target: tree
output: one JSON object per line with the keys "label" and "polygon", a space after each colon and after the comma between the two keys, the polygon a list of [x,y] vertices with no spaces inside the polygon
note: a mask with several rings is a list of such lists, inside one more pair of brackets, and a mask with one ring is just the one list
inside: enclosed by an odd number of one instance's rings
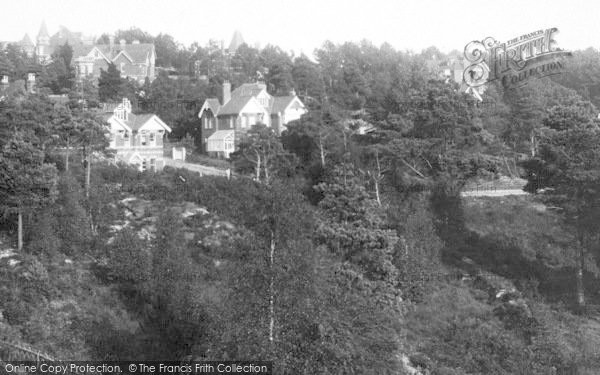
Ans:
{"label": "tree", "polygon": [[289,55],[283,51],[278,47],[267,45],[260,53],[261,66],[266,69],[264,76],[269,92],[281,95],[288,95],[294,85],[291,72],[292,66],[292,61]]}
{"label": "tree", "polygon": [[156,66],[167,67],[173,67],[175,63],[177,63],[179,48],[173,37],[167,34],[162,34],[162,33],[155,37],[153,42],[155,46],[156,52]]}
{"label": "tree", "polygon": [[13,137],[2,145],[2,158],[0,158],[0,199],[4,213],[16,213],[18,218],[18,250],[22,250],[23,244],[23,211],[52,203],[56,197],[57,170],[53,165],[44,163],[44,153],[38,148],[29,142],[23,139],[22,134],[16,133]]}
{"label": "tree", "polygon": [[[577,280],[577,304],[582,310],[586,305],[583,281],[586,257],[590,256],[600,240],[596,226],[600,217],[600,191],[598,187],[600,183],[600,128],[597,122],[590,118],[586,121],[579,111],[574,111],[572,107],[554,107],[545,123],[549,128],[542,131],[539,146],[539,154],[523,163],[528,179],[526,189],[532,192],[546,189],[542,196],[553,205],[561,207],[563,215],[570,225],[577,240],[578,255]],[[585,102],[576,107],[585,108]]]}
{"label": "tree", "polygon": [[101,69],[100,76],[98,83],[98,93],[100,101],[103,102],[118,101],[122,99],[121,92],[121,88],[124,82],[119,71],[116,66],[117,65],[111,63],[106,71]]}
{"label": "tree", "polygon": [[364,187],[350,166],[335,168],[331,180],[320,184],[314,187],[322,192],[324,196],[318,205],[323,215],[319,219],[317,234],[318,241],[340,256],[345,260],[353,263],[360,267],[365,276],[370,280],[394,285],[396,281],[396,268],[392,265],[393,250],[397,239],[396,234],[386,228],[385,219],[385,213]]}
{"label": "tree", "polygon": [[71,63],[73,54],[73,48],[67,43],[59,47],[51,56],[51,63],[43,67],[40,79],[40,86],[47,87],[51,89],[54,94],[62,94],[67,93],[74,88],[75,78],[75,70]]}
{"label": "tree", "polygon": [[75,125],[72,129],[76,144],[81,148],[84,166],[86,171],[85,184],[85,196],[89,198],[90,186],[91,170],[92,154],[97,151],[105,152],[109,144],[109,140],[108,135],[109,131],[107,123],[99,117],[97,113],[83,110],[77,110],[73,112],[73,121]]}
{"label": "tree", "polygon": [[298,95],[302,97],[304,102],[311,108],[321,102],[324,96],[325,88],[321,72],[318,65],[304,55],[301,55],[294,60],[292,71],[292,75],[295,85],[295,89]]}
{"label": "tree", "polygon": [[344,145],[342,141],[344,129],[343,128],[340,114],[330,108],[319,111],[311,111],[300,119],[289,124],[286,131],[282,135],[282,143],[286,149],[295,153],[300,159],[305,167],[318,162],[323,169],[331,162],[339,161],[344,151]]}
{"label": "tree", "polygon": [[284,150],[280,140],[272,129],[264,125],[257,124],[248,131],[245,138],[239,145],[239,149],[234,153],[231,156],[237,170],[241,172],[252,170],[256,181],[268,184],[279,174],[290,172],[296,164],[296,160],[293,154],[288,153]]}

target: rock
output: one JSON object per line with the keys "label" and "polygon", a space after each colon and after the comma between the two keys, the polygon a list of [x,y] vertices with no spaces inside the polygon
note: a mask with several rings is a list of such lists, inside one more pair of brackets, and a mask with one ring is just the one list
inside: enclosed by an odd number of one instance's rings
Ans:
{"label": "rock", "polygon": [[433,361],[426,355],[422,353],[415,353],[411,355],[410,354],[409,358],[412,365],[424,369],[429,369],[433,367]]}
{"label": "rock", "polygon": [[413,366],[411,363],[410,358],[403,354],[401,356],[401,360],[403,368],[407,374],[412,375],[423,375],[421,371]]}

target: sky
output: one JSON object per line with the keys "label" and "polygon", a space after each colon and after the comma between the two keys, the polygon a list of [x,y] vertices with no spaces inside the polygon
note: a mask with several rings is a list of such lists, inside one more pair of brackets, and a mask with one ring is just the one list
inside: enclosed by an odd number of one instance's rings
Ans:
{"label": "sky", "polygon": [[27,32],[34,42],[42,20],[46,22],[50,35],[56,33],[60,24],[86,35],[99,36],[103,33],[138,27],[152,34],[167,33],[187,47],[195,41],[204,46],[209,39],[222,40],[228,45],[235,30],[240,30],[246,42],[253,47],[256,43],[277,45],[285,50],[310,55],[327,40],[337,43],[368,40],[377,45],[387,42],[397,49],[419,51],[433,45],[445,53],[455,49],[462,50],[468,42],[491,36],[502,42],[541,29],[557,27],[559,32],[555,39],[559,47],[569,50],[584,49],[589,47],[600,48],[600,0],[548,0],[544,1],[484,0],[295,0],[19,0],[1,0],[0,41],[19,41]]}

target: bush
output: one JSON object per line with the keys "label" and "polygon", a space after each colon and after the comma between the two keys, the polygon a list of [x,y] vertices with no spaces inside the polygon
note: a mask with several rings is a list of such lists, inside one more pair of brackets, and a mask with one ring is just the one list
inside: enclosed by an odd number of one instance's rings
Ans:
{"label": "bush", "polygon": [[135,283],[142,283],[148,280],[151,272],[151,259],[148,250],[144,248],[145,242],[140,239],[133,230],[126,228],[117,234],[116,238],[109,251],[109,275],[113,278],[121,281]]}

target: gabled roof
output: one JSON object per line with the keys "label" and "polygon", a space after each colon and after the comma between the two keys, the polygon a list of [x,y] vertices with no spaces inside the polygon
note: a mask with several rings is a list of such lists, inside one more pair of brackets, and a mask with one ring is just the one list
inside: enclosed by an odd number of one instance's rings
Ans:
{"label": "gabled roof", "polygon": [[138,130],[144,125],[154,116],[156,115],[152,114],[141,114],[137,115],[133,114],[128,114],[127,119],[125,122],[133,131]]}
{"label": "gabled roof", "polygon": [[154,44],[148,43],[144,43],[142,44],[126,44],[122,46],[120,45],[115,45],[116,56],[122,50],[126,52],[130,56],[134,63],[144,63],[151,54],[155,49]]}
{"label": "gabled roof", "polygon": [[22,47],[35,47],[34,43],[33,43],[28,34],[25,34],[23,38],[19,43]]}
{"label": "gabled roof", "polygon": [[205,101],[199,112],[199,116],[201,116],[203,112],[207,109],[209,109],[213,114],[215,116],[218,114],[221,107],[218,99],[214,98],[209,98],[205,100]]}
{"label": "gabled roof", "polygon": [[111,62],[109,55],[109,48],[102,48],[102,45],[76,45],[72,46],[73,52],[73,60],[82,57],[87,56],[92,50],[97,49],[99,52],[102,58],[104,58],[107,62]]}
{"label": "gabled roof", "polygon": [[245,43],[240,31],[236,30],[232,38],[228,51],[231,52],[235,52],[239,47],[240,46]]}
{"label": "gabled roof", "polygon": [[234,131],[232,130],[218,130],[210,136],[208,137],[208,141],[222,141],[229,137],[234,136]]}
{"label": "gabled roof", "polygon": [[42,37],[46,37],[49,38],[49,36],[46,25],[45,20],[43,20],[39,32],[37,36],[38,38]]}
{"label": "gabled roof", "polygon": [[133,60],[125,50],[121,50],[112,60],[114,61],[121,55],[125,56],[129,61],[133,63]]}
{"label": "gabled roof", "polygon": [[120,119],[112,114],[108,113],[105,113],[99,116],[105,121],[106,122],[107,122],[111,119],[126,130],[130,132],[132,131],[131,127],[126,124],[125,121]]}
{"label": "gabled roof", "polygon": [[245,83],[234,89],[232,93],[231,92],[231,97],[244,96],[257,96],[261,91],[266,90],[266,85],[262,83]]}
{"label": "gabled roof", "polygon": [[82,32],[73,32],[64,26],[61,25],[58,32],[53,35],[50,39],[50,45],[55,46],[63,45],[67,43],[71,46],[77,45],[79,44],[83,44],[82,36]]}
{"label": "gabled roof", "polygon": [[289,105],[293,102],[296,97],[294,96],[284,96],[280,97],[273,97],[270,104],[270,111],[272,114],[276,114],[279,112],[284,112]]}
{"label": "gabled roof", "polygon": [[111,62],[115,60],[118,55],[123,52],[133,63],[145,63],[146,61],[151,55],[155,49],[154,44],[147,43],[145,44],[138,44],[114,45],[112,53],[109,45],[103,45],[99,44],[95,45],[77,45],[73,46],[73,59],[87,55],[91,52],[93,48],[97,48],[104,58]]}
{"label": "gabled roof", "polygon": [[122,121],[134,131],[136,131],[143,127],[147,123],[152,119],[155,118],[158,123],[168,132],[171,132],[171,128],[164,123],[159,117],[154,114],[127,114],[127,121]]}
{"label": "gabled roof", "polygon": [[239,96],[235,97],[231,96],[233,97],[219,110],[218,115],[226,115],[239,114],[242,110],[253,98],[252,96]]}

